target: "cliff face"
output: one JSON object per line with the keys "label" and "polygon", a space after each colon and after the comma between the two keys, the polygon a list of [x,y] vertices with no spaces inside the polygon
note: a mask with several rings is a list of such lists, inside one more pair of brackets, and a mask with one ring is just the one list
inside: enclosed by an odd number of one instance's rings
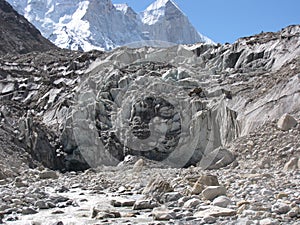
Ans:
{"label": "cliff face", "polygon": [[[176,46],[165,49],[151,48],[147,47],[138,49],[120,48],[108,53],[95,52],[85,53],[62,51],[52,51],[45,54],[32,53],[22,57],[2,57],[0,66],[1,72],[0,90],[1,98],[2,126],[11,128],[17,135],[26,150],[49,167],[54,168],[77,170],[104,165],[116,165],[128,155],[140,156],[175,167],[182,167],[190,165],[197,165],[203,168],[219,167],[230,164],[236,156],[224,148],[238,137],[245,136],[267,123],[276,120],[286,112],[297,116],[300,110],[299,62],[300,44],[299,40],[300,26],[290,26],[276,33],[264,33],[254,36],[240,39],[232,45],[210,45],[202,44],[187,46]],[[9,105],[17,107],[12,110]]]}
{"label": "cliff face", "polygon": [[51,42],[44,38],[36,28],[32,25],[22,16],[17,13],[5,0],[1,0],[0,3],[0,38],[1,39],[0,46],[0,54],[13,53],[25,53],[33,51],[45,51],[56,48]]}

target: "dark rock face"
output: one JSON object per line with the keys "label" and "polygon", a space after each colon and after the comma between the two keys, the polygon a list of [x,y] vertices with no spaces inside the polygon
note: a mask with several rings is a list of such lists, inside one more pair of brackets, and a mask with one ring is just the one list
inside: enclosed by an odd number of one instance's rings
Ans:
{"label": "dark rock face", "polygon": [[33,51],[39,51],[39,52],[57,48],[56,46],[42,36],[38,30],[32,25],[22,16],[17,13],[5,0],[0,0],[0,25],[1,23],[0,30],[0,54],[12,53],[19,53],[24,54]]}
{"label": "dark rock face", "polygon": [[[19,154],[24,155],[21,160],[32,167],[38,166],[38,161],[45,166],[52,169],[66,170],[67,167],[76,170],[83,170],[87,168],[83,158],[78,155],[78,159],[65,160],[65,153],[62,148],[65,140],[60,140],[60,132],[62,128],[55,122],[53,115],[48,114],[49,123],[53,124],[49,126],[44,123],[42,117],[40,117],[39,112],[45,113],[48,109],[53,107],[57,104],[62,108],[67,109],[71,104],[72,88],[74,88],[78,80],[79,74],[74,70],[84,71],[92,61],[93,61],[102,53],[98,52],[83,53],[60,50],[54,50],[43,53],[36,52],[20,55],[7,55],[0,57],[1,72],[0,81],[0,130],[3,129],[0,133],[0,139],[3,143],[0,141],[0,148],[3,148],[4,156],[6,147],[12,150],[16,149],[16,163],[20,161]],[[61,87],[70,94],[69,97],[60,94]],[[51,89],[58,91],[59,96],[53,97]],[[74,78],[75,83],[69,83],[67,82]]]}

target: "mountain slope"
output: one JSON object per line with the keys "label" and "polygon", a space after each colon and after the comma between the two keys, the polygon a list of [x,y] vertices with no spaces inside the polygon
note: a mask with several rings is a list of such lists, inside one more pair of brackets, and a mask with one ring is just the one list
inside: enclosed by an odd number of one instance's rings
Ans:
{"label": "mountain slope", "polygon": [[[189,44],[197,42],[206,42],[211,43],[211,40],[199,34],[189,22],[187,18],[176,5],[173,1],[159,0],[151,5],[140,15],[135,12],[128,6],[122,4],[117,5],[113,5],[111,0],[77,0],[73,1],[67,0],[38,0],[34,1],[26,0],[8,0],[19,13],[23,15],[39,29],[44,36],[60,47],[76,50],[82,50],[87,51],[93,49],[103,49],[107,50],[132,43],[144,43],[150,40],[156,40],[178,44]],[[147,20],[154,17],[158,18],[156,24],[149,24]],[[160,34],[159,30],[166,30]]]}
{"label": "mountain slope", "polygon": [[44,38],[36,28],[27,21],[24,17],[20,15],[4,0],[0,0],[0,25],[1,23],[0,30],[0,54],[13,53],[25,53],[33,51],[45,51],[51,49],[56,48],[51,42]]}

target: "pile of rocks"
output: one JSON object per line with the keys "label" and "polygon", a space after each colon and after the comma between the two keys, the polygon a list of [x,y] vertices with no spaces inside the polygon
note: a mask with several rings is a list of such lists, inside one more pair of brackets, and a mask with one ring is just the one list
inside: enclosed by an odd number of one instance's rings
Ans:
{"label": "pile of rocks", "polygon": [[121,165],[117,167],[103,167],[78,173],[72,172],[63,174],[43,169],[31,169],[14,179],[2,180],[0,191],[0,213],[3,223],[8,224],[119,224],[255,224],[297,224],[300,217],[299,199],[300,195],[299,181],[300,175],[298,170],[286,172],[276,169],[247,169],[231,168],[212,171],[204,173],[200,168],[192,167],[185,169],[159,168],[146,159],[141,159],[134,165]]}
{"label": "pile of rocks", "polygon": [[239,138],[233,141],[227,148],[239,155],[237,160],[244,163],[239,163],[240,168],[256,169],[257,168],[261,169],[266,168],[270,169],[273,168],[282,169],[286,171],[300,169],[299,165],[300,153],[300,132],[299,119],[298,115],[293,116],[285,114],[277,122],[276,120],[266,123],[248,135]]}

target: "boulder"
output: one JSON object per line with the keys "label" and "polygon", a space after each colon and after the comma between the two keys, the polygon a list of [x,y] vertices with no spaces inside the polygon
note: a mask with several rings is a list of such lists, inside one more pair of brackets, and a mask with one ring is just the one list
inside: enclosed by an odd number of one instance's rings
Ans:
{"label": "boulder", "polygon": [[229,205],[233,204],[232,203],[231,199],[225,196],[220,196],[216,198],[215,198],[212,203],[215,206],[217,206],[225,208]]}
{"label": "boulder", "polygon": [[136,172],[141,172],[143,168],[145,165],[145,163],[143,159],[138,159],[140,160],[136,161],[133,167],[133,171]]}
{"label": "boulder", "polygon": [[49,209],[50,208],[48,204],[46,204],[48,203],[43,200],[39,200],[35,202],[34,206],[40,209]]}
{"label": "boulder", "polygon": [[58,175],[56,171],[48,170],[43,170],[45,171],[41,171],[39,175],[39,178],[42,179],[57,179],[58,177]]}
{"label": "boulder", "polygon": [[281,223],[277,222],[279,221],[274,219],[268,218],[264,218],[266,219],[263,219],[259,221],[259,225],[278,225]]}
{"label": "boulder", "polygon": [[162,196],[164,193],[168,192],[172,192],[173,190],[173,189],[170,184],[170,183],[163,179],[158,177],[159,178],[153,179],[147,184],[142,193],[143,194],[147,196],[158,197]]}
{"label": "boulder", "polygon": [[203,163],[203,158],[198,165],[199,167],[203,167],[203,169],[219,169],[223,167],[225,167],[235,161],[236,157],[232,152],[227,149],[223,147],[219,147],[215,149],[207,154],[206,157],[207,162],[210,162],[210,164],[208,164],[204,161]]}
{"label": "boulder", "polygon": [[99,220],[107,218],[120,218],[121,216],[120,212],[111,210],[100,210],[96,208],[93,208],[92,211],[92,218],[98,219]]}
{"label": "boulder", "polygon": [[190,199],[184,203],[183,208],[190,208],[194,209],[195,208],[200,204],[203,202],[197,198],[193,198],[191,199]]}
{"label": "boulder", "polygon": [[35,214],[39,212],[33,208],[29,207],[24,207],[22,210],[22,214],[25,215]]}
{"label": "boulder", "polygon": [[163,193],[162,199],[161,197],[162,202],[166,203],[167,202],[172,202],[177,201],[184,196],[179,192],[168,192],[164,194]]}
{"label": "boulder", "polygon": [[224,195],[226,195],[226,188],[222,186],[209,186],[205,188],[202,192],[203,193],[201,193],[204,198],[208,200],[212,200],[219,196]]}
{"label": "boulder", "polygon": [[133,210],[139,210],[148,209],[152,209],[159,206],[159,204],[156,200],[152,199],[140,199],[142,200],[138,200],[134,203],[133,208]]}
{"label": "boulder", "polygon": [[287,214],[288,216],[292,218],[296,217],[300,217],[300,207],[298,206],[296,206],[292,208]]}
{"label": "boulder", "polygon": [[203,174],[205,175],[201,175],[197,181],[197,183],[200,183],[206,186],[219,186],[219,182],[217,176],[209,174]]}
{"label": "boulder", "polygon": [[176,215],[173,211],[168,209],[169,208],[163,207],[157,207],[159,208],[154,208],[151,213],[154,219],[154,220],[158,220],[162,221],[163,220],[168,220],[173,219],[177,216]]}
{"label": "boulder", "polygon": [[272,207],[272,212],[274,212],[278,214],[284,214],[288,213],[291,209],[291,207],[287,204],[283,202],[279,201],[277,201]]}
{"label": "boulder", "polygon": [[289,130],[297,125],[298,122],[297,121],[294,117],[288,114],[284,114],[278,121],[277,123],[277,127],[282,130],[285,131]]}
{"label": "boulder", "polygon": [[236,210],[225,208],[224,208],[217,206],[207,206],[200,209],[202,209],[202,210],[195,212],[194,215],[196,217],[210,217],[208,216],[218,217],[233,216],[237,214]]}
{"label": "boulder", "polygon": [[195,194],[195,195],[199,194],[204,190],[206,186],[219,186],[219,184],[217,176],[208,174],[204,174],[203,176],[202,174],[192,188],[191,193],[191,194]]}
{"label": "boulder", "polygon": [[124,198],[118,197],[120,198],[115,198],[111,200],[111,205],[113,205],[115,207],[130,207],[134,205],[136,201],[134,199],[130,199]]}

